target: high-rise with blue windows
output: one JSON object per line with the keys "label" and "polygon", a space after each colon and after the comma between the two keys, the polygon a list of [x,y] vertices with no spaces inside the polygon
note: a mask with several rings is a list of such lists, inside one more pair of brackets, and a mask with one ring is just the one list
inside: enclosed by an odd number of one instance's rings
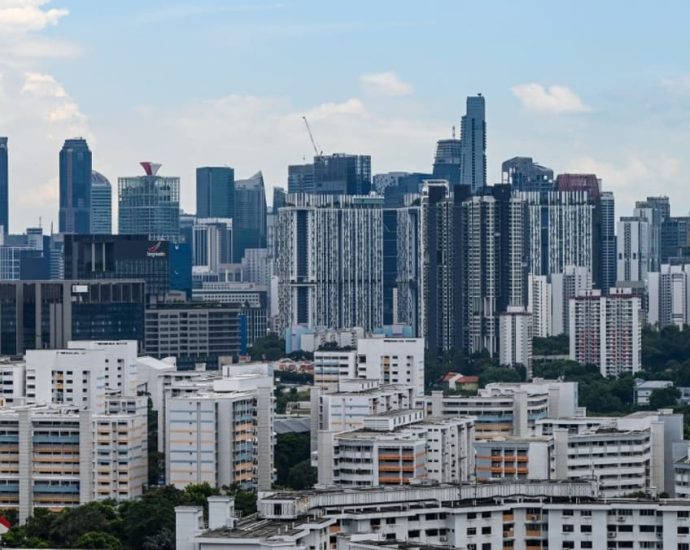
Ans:
{"label": "high-rise with blue windows", "polygon": [[0,137],[0,225],[4,234],[9,233],[9,222],[8,203],[9,185],[8,162],[8,149],[7,145],[8,139],[7,137]]}
{"label": "high-rise with blue windows", "polygon": [[466,108],[466,113],[461,120],[461,154],[460,169],[461,173],[460,184],[469,186],[473,194],[477,192],[486,186],[486,132],[485,109],[485,98],[480,95],[467,97]]}
{"label": "high-rise with blue windows", "polygon": [[234,218],[235,208],[235,187],[234,170],[229,167],[201,167],[196,169],[196,196],[197,204],[196,215],[200,218]]}
{"label": "high-rise with blue windows", "polygon": [[92,167],[92,154],[85,139],[81,138],[67,139],[60,152],[59,159],[59,229],[60,233],[66,233],[87,234],[91,232],[91,189]]}
{"label": "high-rise with blue windows", "polygon": [[112,234],[112,186],[108,179],[100,173],[92,170],[91,187],[91,217],[90,221],[92,234]]}
{"label": "high-rise with blue windows", "polygon": [[267,210],[263,174],[259,172],[247,180],[237,180],[235,188],[236,211],[233,220],[233,254],[235,263],[241,262],[247,248],[265,248],[267,244],[266,231],[266,220]]}

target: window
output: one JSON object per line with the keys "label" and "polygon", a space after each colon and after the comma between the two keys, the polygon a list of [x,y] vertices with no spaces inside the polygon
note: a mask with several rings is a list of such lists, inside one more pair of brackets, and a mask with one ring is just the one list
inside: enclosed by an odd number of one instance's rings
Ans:
{"label": "window", "polygon": [[581,548],[584,549],[589,549],[593,548],[592,543],[592,541],[582,541],[580,545]]}
{"label": "window", "polygon": [[476,528],[474,527],[470,527],[468,528],[467,529],[467,536],[472,536],[476,535]]}
{"label": "window", "polygon": [[690,527],[686,526],[679,526],[677,529],[677,533],[680,534],[689,534],[690,532]]}
{"label": "window", "polygon": [[563,524],[562,527],[563,532],[574,532],[574,526],[571,524]]}
{"label": "window", "polygon": [[592,526],[590,525],[581,525],[580,527],[580,531],[583,533],[591,533],[592,531]]}
{"label": "window", "polygon": [[491,534],[491,526],[484,526],[485,527],[482,527],[481,532],[484,536],[485,535]]}

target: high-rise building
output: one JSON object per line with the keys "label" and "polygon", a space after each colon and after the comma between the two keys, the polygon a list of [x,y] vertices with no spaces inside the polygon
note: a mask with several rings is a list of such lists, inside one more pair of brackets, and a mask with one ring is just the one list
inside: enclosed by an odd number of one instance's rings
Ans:
{"label": "high-rise building", "polygon": [[425,339],[428,349],[433,352],[447,351],[454,348],[460,349],[462,336],[460,321],[462,317],[458,309],[463,290],[455,285],[460,274],[455,261],[463,259],[455,252],[456,245],[461,246],[460,239],[454,228],[461,230],[457,208],[453,198],[449,193],[448,183],[444,180],[430,180],[425,182],[421,199],[421,241],[422,277],[418,284],[421,288],[423,307],[418,330]]}
{"label": "high-rise building", "polygon": [[551,302],[550,309],[551,328],[549,334],[551,336],[556,336],[562,334],[567,334],[569,330],[569,311],[571,300],[577,296],[582,292],[592,290],[593,284],[591,272],[587,268],[569,265],[564,267],[562,273],[552,273],[550,277],[550,289],[549,293]]}
{"label": "high-rise building", "polygon": [[663,222],[670,217],[670,206],[668,197],[662,196],[657,197],[647,197],[647,201],[637,201],[632,215],[645,219],[647,221],[647,225],[649,249],[649,270],[654,271],[658,271],[661,264],[661,248],[662,244],[661,235]]}
{"label": "high-rise building", "polygon": [[145,235],[67,235],[64,239],[64,260],[63,269],[64,277],[68,279],[93,280],[98,279],[143,279],[146,283],[146,292],[148,296],[161,296],[173,290],[183,291],[189,295],[192,287],[191,278],[192,267],[190,245],[185,243],[174,244],[167,241],[149,240]]}
{"label": "high-rise building", "polygon": [[571,300],[569,316],[570,359],[576,361],[582,365],[594,365],[600,368],[603,377],[617,376],[623,373],[636,374],[641,368],[641,341],[642,319],[641,300],[625,289],[614,288],[607,297],[598,290],[584,291]]}
{"label": "high-rise building", "polygon": [[531,157],[514,157],[502,163],[502,183],[511,185],[515,191],[535,192],[548,191],[553,190],[554,180],[554,172],[550,169],[534,162]]}
{"label": "high-rise building", "polygon": [[499,262],[500,244],[498,228],[498,213],[497,200],[492,196],[473,196],[462,203],[462,235],[464,262],[461,279],[463,288],[464,302],[463,317],[464,349],[471,353],[486,350],[492,356],[498,352],[498,314],[497,305],[499,294]]}
{"label": "high-rise building", "polygon": [[221,265],[233,263],[232,247],[233,243],[232,228],[233,219],[223,218],[196,218],[193,230],[192,256],[194,267],[203,267],[210,273],[218,273]]}
{"label": "high-rise building", "polygon": [[314,193],[314,164],[305,164],[301,165],[288,165],[288,177],[287,190],[288,194],[307,193]]}
{"label": "high-rise building", "polygon": [[662,264],[659,272],[648,272],[648,312],[647,319],[648,323],[661,329],[667,326],[674,325],[681,329],[686,325],[690,324],[690,264],[685,263],[678,265]]}
{"label": "high-rise building", "polygon": [[679,258],[690,259],[690,217],[668,217],[662,222],[661,231],[661,264],[672,262],[674,258]]}
{"label": "high-rise building", "polygon": [[532,316],[532,328],[533,336],[543,338],[551,336],[551,328],[552,324],[551,317],[551,308],[552,300],[551,296],[552,286],[546,275],[536,275],[528,274],[528,305],[527,310]]}
{"label": "high-rise building", "polygon": [[383,199],[379,197],[304,195],[290,195],[291,205],[279,209],[277,224],[277,257],[275,261],[275,274],[278,278],[278,292],[280,307],[280,333],[295,325],[336,329],[358,327],[369,331],[383,326]]}
{"label": "high-rise building", "polygon": [[196,169],[196,216],[200,218],[234,218],[235,212],[235,191],[234,170],[229,167],[201,167]]}
{"label": "high-rise building", "polygon": [[531,379],[532,357],[532,316],[524,307],[514,306],[509,306],[507,310],[499,315],[499,364],[513,366],[521,365],[527,370],[528,375]]}
{"label": "high-rise building", "polygon": [[644,282],[647,278],[647,273],[651,270],[650,257],[650,241],[651,233],[648,220],[644,217],[621,217],[618,224],[617,239],[617,282]]}
{"label": "high-rise building", "polygon": [[241,263],[246,248],[265,248],[267,239],[266,219],[267,211],[264,182],[262,173],[258,172],[249,179],[235,181],[235,213],[233,219],[233,251],[234,263]]}
{"label": "high-rise building", "polygon": [[519,193],[518,197],[525,202],[525,218],[527,251],[525,255],[527,266],[527,272],[536,275],[546,275],[563,272],[566,265],[586,267],[590,272],[595,273],[596,258],[599,245],[595,236],[596,206],[590,196],[590,192],[585,190],[576,191],[556,191],[540,193]]}
{"label": "high-rise building", "polygon": [[485,98],[481,95],[467,97],[466,112],[461,121],[461,172],[460,183],[470,187],[471,191],[474,193],[486,186],[486,137]]}
{"label": "high-rise building", "polygon": [[91,230],[91,191],[92,169],[92,154],[85,139],[80,138],[66,140],[60,152],[59,159],[59,193],[60,197],[59,220],[59,233],[69,233],[88,234]]}
{"label": "high-rise building", "polygon": [[401,178],[402,178],[410,174],[407,172],[389,172],[387,173],[375,174],[372,179],[372,190],[380,195],[384,195],[386,189],[392,186],[397,186]]}
{"label": "high-rise building", "polygon": [[91,206],[90,233],[95,234],[112,234],[112,188],[108,179],[97,171],[93,170],[91,180]]}
{"label": "high-rise building", "polygon": [[446,180],[451,188],[461,183],[461,172],[462,140],[453,138],[451,139],[438,140],[432,175],[433,179]]}
{"label": "high-rise building", "polygon": [[613,192],[601,192],[599,203],[600,207],[600,220],[601,224],[600,239],[601,260],[600,269],[601,273],[599,286],[604,293],[608,293],[610,289],[615,286],[617,279],[617,241],[615,231],[616,227],[615,212],[615,202]]}
{"label": "high-rise building", "polygon": [[314,193],[334,195],[368,195],[371,190],[371,157],[367,155],[334,154],[332,155],[319,155],[314,158]]}
{"label": "high-rise building", "polygon": [[92,281],[76,280],[52,281],[17,281],[0,283],[0,355],[20,355],[29,349],[65,348],[70,340],[135,340],[143,344],[144,324],[145,284],[143,280],[123,280]]}
{"label": "high-rise building", "polygon": [[556,179],[555,186],[555,191],[583,191],[588,193],[591,198],[597,198],[600,193],[600,182],[595,174],[579,174],[567,173],[565,174],[559,174]]}
{"label": "high-rise building", "polygon": [[146,235],[153,240],[165,240],[177,243],[180,237],[180,179],[176,177],[166,177],[157,175],[161,165],[149,162],[141,162],[145,172],[144,176],[124,177],[118,179],[119,195],[119,234],[127,234]]}
{"label": "high-rise building", "polygon": [[0,137],[0,226],[2,226],[2,233],[6,234],[9,233],[9,176],[8,141],[8,137]]}
{"label": "high-rise building", "polygon": [[272,212],[276,213],[278,209],[286,205],[287,199],[287,194],[285,188],[279,187],[274,187],[273,191],[272,204]]}

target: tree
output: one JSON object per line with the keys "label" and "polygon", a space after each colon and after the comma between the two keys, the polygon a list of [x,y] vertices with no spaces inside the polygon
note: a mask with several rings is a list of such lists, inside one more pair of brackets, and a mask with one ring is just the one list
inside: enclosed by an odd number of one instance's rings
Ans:
{"label": "tree", "polygon": [[74,548],[83,549],[95,549],[118,550],[123,549],[123,546],[119,539],[112,535],[107,533],[91,531],[82,535],[77,541]]}
{"label": "tree", "polygon": [[249,350],[249,355],[256,360],[263,360],[274,361],[283,358],[285,355],[285,341],[275,333],[270,333],[265,336],[255,341]]}
{"label": "tree", "polygon": [[[489,383],[500,382],[520,382],[524,381],[524,378],[519,370],[511,367],[492,367],[487,368],[480,373],[479,378],[479,385],[482,387]],[[522,370],[524,371],[524,366]]]}
{"label": "tree", "polygon": [[533,353],[535,356],[562,355],[569,355],[569,336],[565,334],[548,337],[533,337]]}
{"label": "tree", "polygon": [[274,461],[277,475],[276,478],[276,484],[282,486],[290,486],[288,482],[288,477],[291,469],[299,463],[310,458],[311,449],[310,438],[310,432],[304,433],[290,433],[280,434],[277,436],[274,454]]}
{"label": "tree", "polygon": [[662,408],[674,407],[677,403],[682,393],[675,387],[669,387],[667,388],[662,388],[654,389],[650,395],[649,404],[651,409],[656,410]]}
{"label": "tree", "polygon": [[317,472],[316,468],[312,467],[309,458],[297,464],[290,469],[287,482],[288,486],[296,490],[300,490],[311,489],[317,481]]}

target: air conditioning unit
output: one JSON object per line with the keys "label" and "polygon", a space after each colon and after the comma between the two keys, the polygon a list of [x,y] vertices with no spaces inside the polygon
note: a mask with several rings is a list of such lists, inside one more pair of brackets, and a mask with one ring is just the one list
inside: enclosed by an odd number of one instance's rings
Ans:
{"label": "air conditioning unit", "polygon": [[608,534],[608,538],[612,538],[612,539],[616,537],[616,532],[609,531]]}
{"label": "air conditioning unit", "polygon": [[617,521],[620,523],[624,523],[626,521],[626,517],[622,516],[621,516],[617,518]]}

